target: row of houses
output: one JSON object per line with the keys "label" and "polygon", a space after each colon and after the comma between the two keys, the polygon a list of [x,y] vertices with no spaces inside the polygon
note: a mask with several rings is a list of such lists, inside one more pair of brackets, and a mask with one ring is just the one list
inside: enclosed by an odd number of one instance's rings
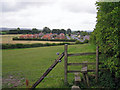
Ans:
{"label": "row of houses", "polygon": [[48,33],[50,34],[43,34],[42,32],[38,34],[30,34],[22,35],[18,38],[27,38],[25,39],[30,38],[35,38],[48,39],[65,39],[66,38],[64,33],[60,33],[59,35],[57,34]]}
{"label": "row of houses", "polygon": [[43,39],[65,39],[66,38],[64,33],[60,33],[58,36],[58,34],[54,34],[50,33],[51,34],[47,34],[40,38]]}
{"label": "row of houses", "polygon": [[28,34],[19,36],[19,38],[38,38],[44,35],[43,33],[38,33],[40,34]]}

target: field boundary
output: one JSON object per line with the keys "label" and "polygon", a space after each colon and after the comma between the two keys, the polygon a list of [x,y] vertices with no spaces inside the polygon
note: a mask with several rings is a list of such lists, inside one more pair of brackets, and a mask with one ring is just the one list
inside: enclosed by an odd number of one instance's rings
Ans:
{"label": "field boundary", "polygon": [[55,46],[67,44],[70,45],[74,45],[74,43],[48,43],[42,44],[44,43],[39,43],[27,44],[23,44],[20,43],[16,44],[2,44],[1,50],[2,49],[10,49],[23,48],[27,48],[40,47],[51,46]]}
{"label": "field boundary", "polygon": [[19,40],[32,41],[57,41],[70,42],[75,42],[77,40],[73,40],[61,39],[45,39],[33,38],[20,38],[16,37],[12,39],[15,40]]}

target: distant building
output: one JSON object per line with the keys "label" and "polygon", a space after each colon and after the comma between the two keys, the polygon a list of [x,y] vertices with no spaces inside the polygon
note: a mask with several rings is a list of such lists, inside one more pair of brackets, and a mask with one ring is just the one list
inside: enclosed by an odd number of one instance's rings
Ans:
{"label": "distant building", "polygon": [[38,34],[30,34],[22,35],[18,38],[40,38],[41,36],[41,39],[65,39],[66,38],[64,33],[60,33],[59,35],[50,33],[44,35],[42,32]]}
{"label": "distant building", "polygon": [[89,35],[85,35],[84,37],[85,39],[90,40],[90,36]]}

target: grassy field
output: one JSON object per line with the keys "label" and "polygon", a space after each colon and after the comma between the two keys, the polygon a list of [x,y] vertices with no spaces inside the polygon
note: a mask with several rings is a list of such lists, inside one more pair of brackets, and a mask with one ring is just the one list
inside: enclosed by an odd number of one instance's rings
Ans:
{"label": "grassy field", "polygon": [[[17,35],[0,35],[0,43],[7,43],[14,44],[19,43],[26,44],[39,43],[60,43],[62,42],[49,41],[13,41],[12,39],[13,37],[17,37],[21,35],[19,34],[15,34]],[[71,43],[73,43],[72,41]]]}
{"label": "grassy field", "polygon": [[[26,87],[25,84],[25,79],[28,79],[30,83],[30,85],[33,85],[41,76],[51,65],[55,60],[58,56],[55,54],[58,52],[62,53],[64,50],[64,46],[50,46],[48,47],[28,48],[24,49],[17,49],[11,50],[13,49],[6,50],[2,50],[2,66],[3,88],[6,87]],[[62,59],[62,62],[58,63],[58,64],[48,75],[37,87],[38,88],[61,88],[65,87],[67,88],[73,85],[74,75],[75,74],[68,74],[68,76],[69,86],[64,86],[64,59]],[[78,44],[76,45],[69,45],[68,48],[68,53],[72,53],[89,52],[95,52],[95,46],[88,44]],[[67,62],[83,62],[81,61],[95,62],[95,55],[90,55],[92,56],[76,56],[68,58],[69,61]],[[82,68],[79,66],[71,66],[73,67],[68,67],[69,70],[79,70]],[[89,69],[94,68],[96,68],[93,66],[89,66]]]}

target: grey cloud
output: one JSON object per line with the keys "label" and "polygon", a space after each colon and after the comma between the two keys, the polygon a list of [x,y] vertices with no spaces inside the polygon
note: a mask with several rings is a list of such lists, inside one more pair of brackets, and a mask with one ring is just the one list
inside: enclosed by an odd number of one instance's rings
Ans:
{"label": "grey cloud", "polygon": [[64,3],[62,6],[63,9],[74,13],[78,13],[83,12],[88,13],[92,13],[92,14],[96,13],[96,8],[93,6],[96,6],[88,3],[72,2],[67,2],[69,3]]}
{"label": "grey cloud", "polygon": [[6,1],[0,2],[0,8],[2,8],[2,12],[11,12],[18,11],[24,9],[26,9],[28,7],[35,7],[33,6],[38,7],[45,5],[51,4],[54,2],[48,1],[43,1],[33,0],[35,1],[29,0],[30,1],[26,0],[28,1],[19,0],[19,3],[18,1],[16,2],[12,5],[11,6],[11,2],[6,2],[8,1],[4,2]]}

